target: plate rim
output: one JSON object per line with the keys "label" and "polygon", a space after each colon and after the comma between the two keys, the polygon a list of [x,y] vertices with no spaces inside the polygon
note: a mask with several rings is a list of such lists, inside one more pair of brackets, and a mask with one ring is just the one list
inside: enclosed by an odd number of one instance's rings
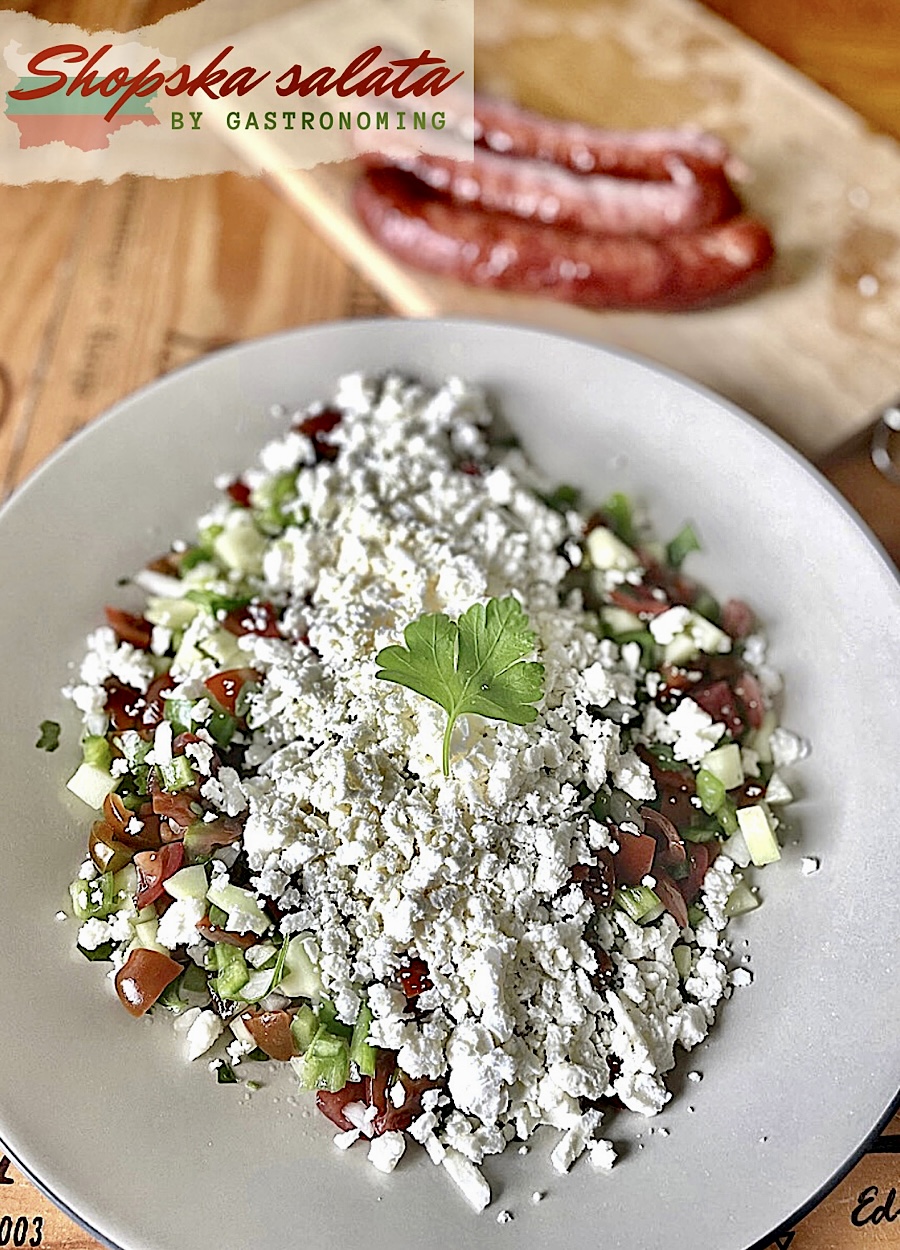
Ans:
{"label": "plate rim", "polygon": [[[92,436],[152,393],[182,382],[187,374],[197,374],[281,343],[302,343],[305,339],[356,331],[370,333],[389,325],[402,336],[405,325],[438,327],[488,331],[573,344],[603,356],[627,362],[654,376],[663,378],[708,401],[761,436],[815,482],[877,556],[883,571],[895,585],[900,585],[900,572],[872,530],[816,465],[755,416],[707,386],[635,352],[555,330],[515,324],[485,317],[390,317],[342,318],[288,329],[248,339],[210,352],[147,382],[116,401],[66,439],[13,488],[0,507],[0,526],[30,488],[85,438]],[[781,1221],[772,1231],[751,1244],[748,1250],[765,1250],[776,1237],[786,1232],[815,1209],[866,1155],[900,1107],[900,1081],[897,1091],[875,1124],[851,1154],[789,1218]],[[64,1214],[109,1250],[125,1250],[55,1194],[53,1188],[39,1177],[17,1150],[3,1142],[3,1149],[23,1175]]]}

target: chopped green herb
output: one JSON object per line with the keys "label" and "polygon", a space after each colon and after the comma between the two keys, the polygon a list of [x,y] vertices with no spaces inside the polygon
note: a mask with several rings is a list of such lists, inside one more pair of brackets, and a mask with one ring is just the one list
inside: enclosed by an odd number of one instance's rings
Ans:
{"label": "chopped green herb", "polygon": [[684,764],[676,759],[673,749],[669,744],[659,743],[653,743],[649,745],[648,749],[655,758],[660,767],[668,771],[680,771],[684,769]]}
{"label": "chopped green herb", "polygon": [[617,492],[612,495],[603,506],[602,511],[608,522],[610,528],[621,541],[632,547],[637,545],[638,539],[633,520],[633,511],[631,501],[625,494]]}
{"label": "chopped green herb", "polygon": [[701,549],[701,545],[695,531],[690,524],[686,524],[667,546],[666,551],[667,563],[674,568],[680,568],[687,554]]}
{"label": "chopped green herb", "polygon": [[193,589],[186,592],[184,598],[203,607],[214,616],[221,612],[227,613],[247,606],[251,601],[250,596],[226,596],[211,590]]}
{"label": "chopped green herb", "polygon": [[43,720],[40,725],[40,734],[35,747],[50,752],[54,751],[58,748],[61,730],[60,726],[57,722],[49,720]]}
{"label": "chopped green herb", "polygon": [[231,1066],[227,1063],[223,1061],[217,1066],[217,1083],[222,1084],[237,1084],[237,1078]]}
{"label": "chopped green herb", "polygon": [[515,724],[533,723],[538,713],[532,705],[542,698],[544,665],[524,659],[534,648],[534,636],[519,602],[513,596],[473,605],[455,622],[443,614],[424,614],[404,629],[405,646],[396,645],[385,648],[377,655],[378,678],[403,685],[442,706],[449,715],[443,741],[443,774],[448,775],[451,734],[459,716],[470,713]]}
{"label": "chopped green herb", "polygon": [[80,946],[76,947],[82,955],[88,960],[94,962],[110,960],[114,944],[110,941],[103,943],[90,951]]}
{"label": "chopped green herb", "polygon": [[576,509],[578,506],[581,492],[576,488],[567,484],[560,484],[549,494],[541,496],[543,502],[556,511],[563,513]]}

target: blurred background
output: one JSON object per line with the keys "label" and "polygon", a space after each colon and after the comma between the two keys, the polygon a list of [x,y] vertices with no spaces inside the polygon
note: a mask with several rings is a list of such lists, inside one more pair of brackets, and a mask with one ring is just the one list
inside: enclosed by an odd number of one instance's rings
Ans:
{"label": "blurred background", "polygon": [[[829,471],[895,555],[900,551],[898,492],[869,465],[865,431],[875,413],[900,390],[900,238],[890,228],[900,193],[900,156],[895,144],[868,134],[900,135],[900,0],[708,0],[476,0],[476,87],[549,115],[598,125],[663,126],[700,122],[724,136],[739,161],[741,199],[772,229],[779,255],[767,289],[718,312],[668,314],[586,312],[554,302],[474,289],[390,262],[356,221],[347,196],[355,171],[330,171],[319,179],[227,174],[179,179],[123,178],[109,185],[57,183],[1,188],[3,298],[0,315],[0,491],[9,492],[64,438],[138,385],[226,344],[312,321],[387,313],[467,313],[530,321],[630,348],[689,373],[750,409]],[[174,0],[133,0],[113,6],[94,0],[44,0],[11,9],[94,29],[140,30],[189,7]],[[252,24],[258,12],[245,6],[241,25]],[[274,3],[264,13],[289,13],[291,5]]]}

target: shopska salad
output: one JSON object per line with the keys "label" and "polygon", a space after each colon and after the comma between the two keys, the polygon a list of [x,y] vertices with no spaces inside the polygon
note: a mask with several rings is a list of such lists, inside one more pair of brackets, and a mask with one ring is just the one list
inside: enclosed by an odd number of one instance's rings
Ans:
{"label": "shopska salad", "polygon": [[550,1160],[562,1172],[584,1153],[603,1170],[616,1156],[600,1125],[611,1104],[655,1116],[669,1099],[663,1075],[707,1034],[719,1002],[751,974],[728,966],[727,920],[759,904],[743,870],[779,859],[777,810],[792,797],[781,770],[806,753],[801,739],[778,727],[772,701],[779,689],[749,607],[733,598],[721,606],[681,570],[697,539],[688,525],[666,547],[649,540],[623,495],[586,514],[571,489],[550,490],[516,447],[491,435],[491,415],[481,392],[453,379],[435,391],[400,376],[343,378],[332,403],[297,415],[289,432],[263,449],[260,466],[229,482],[191,544],[179,543],[133,579],[148,596],[140,614],[109,607],[68,694],[83,714],[83,759],[68,787],[96,812],[86,860],[70,889],[82,954],[111,963],[110,980],[128,1013],[172,1012],[191,1060],[204,1055],[221,1083],[265,1071],[253,1059],[289,1065],[337,1130],[337,1146],[364,1144],[374,1165],[390,1172],[413,1137],[481,1210],[491,1195],[478,1164],[547,1124],[560,1131]]}

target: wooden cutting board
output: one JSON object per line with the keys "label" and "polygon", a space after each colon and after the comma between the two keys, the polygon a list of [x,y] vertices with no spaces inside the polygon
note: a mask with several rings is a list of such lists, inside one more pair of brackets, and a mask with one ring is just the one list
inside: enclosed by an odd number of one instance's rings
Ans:
{"label": "wooden cutting board", "polygon": [[[726,308],[685,314],[595,313],[545,300],[475,290],[401,266],[376,246],[356,221],[348,197],[357,169],[349,162],[300,173],[290,168],[289,137],[262,162],[269,176],[330,241],[404,314],[481,316],[528,323],[632,350],[696,378],[751,411],[810,456],[820,456],[861,428],[900,391],[900,152],[894,140],[871,134],[859,116],[691,0],[477,0],[475,65],[477,88],[559,117],[612,126],[703,125],[721,134],[748,168],[742,191],[746,204],[772,225],[780,256],[768,289]],[[275,45],[289,43],[298,15],[288,13],[247,34],[262,61]],[[260,146],[253,132],[231,131],[228,140],[241,147],[250,167],[260,168]]]}

